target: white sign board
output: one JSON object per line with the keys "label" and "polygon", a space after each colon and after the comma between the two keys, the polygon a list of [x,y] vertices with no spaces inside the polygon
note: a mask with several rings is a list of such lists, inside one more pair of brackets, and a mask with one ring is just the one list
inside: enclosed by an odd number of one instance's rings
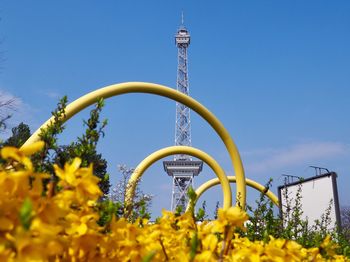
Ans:
{"label": "white sign board", "polygon": [[295,201],[298,191],[300,192],[300,201],[302,212],[301,218],[304,220],[308,220],[310,226],[314,225],[316,220],[321,220],[321,216],[326,213],[326,210],[330,208],[330,213],[329,215],[331,222],[327,229],[331,230],[334,229],[335,224],[340,225],[339,201],[338,198],[336,178],[337,174],[332,172],[302,180],[297,182],[288,184],[278,187],[278,191],[281,209],[280,209],[282,213],[286,212],[288,208],[288,204],[292,209],[295,205]]}

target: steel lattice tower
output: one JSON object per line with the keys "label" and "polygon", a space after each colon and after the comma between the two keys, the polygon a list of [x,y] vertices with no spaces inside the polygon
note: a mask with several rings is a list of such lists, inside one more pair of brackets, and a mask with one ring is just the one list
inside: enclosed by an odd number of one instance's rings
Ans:
{"label": "steel lattice tower", "polygon": [[[187,192],[189,187],[193,187],[193,178],[201,172],[203,164],[203,161],[194,161],[189,155],[175,155],[173,161],[163,161],[164,169],[168,175],[173,177],[172,194],[171,208],[174,212],[179,206],[184,211],[188,202]],[[190,35],[183,22],[183,14],[182,16],[182,22],[175,36],[175,43],[178,49],[177,87],[177,90],[189,96],[188,69],[188,61],[187,52],[190,42]],[[175,136],[175,145],[191,146],[191,132],[190,109],[182,104],[177,102],[176,107]]]}

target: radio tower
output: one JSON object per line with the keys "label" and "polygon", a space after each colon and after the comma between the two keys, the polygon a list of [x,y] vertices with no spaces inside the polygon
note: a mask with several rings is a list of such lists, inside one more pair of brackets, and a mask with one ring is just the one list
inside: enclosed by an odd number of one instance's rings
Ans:
{"label": "radio tower", "polygon": [[[163,161],[164,170],[168,173],[167,174],[173,178],[172,193],[171,210],[174,211],[179,208],[184,211],[188,202],[187,192],[189,187],[193,187],[194,176],[196,176],[202,171],[203,161],[194,161],[189,155],[175,155],[173,161]],[[177,87],[177,90],[189,96],[188,72],[187,67],[188,63],[187,52],[190,42],[190,35],[184,24],[183,13],[181,24],[175,36],[175,43],[178,49]],[[175,145],[182,146],[191,146],[191,132],[190,109],[182,104],[177,102],[176,107],[175,136]]]}

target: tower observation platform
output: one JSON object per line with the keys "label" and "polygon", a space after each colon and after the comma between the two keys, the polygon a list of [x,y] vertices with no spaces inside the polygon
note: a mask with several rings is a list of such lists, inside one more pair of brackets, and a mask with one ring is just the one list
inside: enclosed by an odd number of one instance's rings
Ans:
{"label": "tower observation platform", "polygon": [[[179,208],[184,211],[188,202],[187,192],[190,187],[193,187],[194,180],[194,176],[197,176],[202,171],[203,163],[202,161],[193,160],[191,156],[185,155],[175,155],[173,161],[163,161],[164,171],[173,178],[172,189],[172,193],[171,210],[174,211]],[[175,36],[175,43],[178,49],[177,86],[177,90],[189,96],[188,67],[188,59],[187,52],[190,42],[190,35],[184,24],[182,15],[182,22]],[[191,132],[190,109],[182,104],[177,102],[176,107],[175,136],[175,145],[180,146],[192,146],[191,137]]]}

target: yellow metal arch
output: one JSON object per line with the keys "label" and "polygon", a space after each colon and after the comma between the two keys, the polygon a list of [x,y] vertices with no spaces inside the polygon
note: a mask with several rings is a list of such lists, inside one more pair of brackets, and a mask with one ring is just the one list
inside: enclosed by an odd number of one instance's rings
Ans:
{"label": "yellow metal arch", "polygon": [[171,146],[159,150],[151,154],[147,157],[138,165],[128,181],[126,196],[125,206],[127,207],[131,206],[133,197],[137,182],[146,170],[150,166],[157,161],[165,157],[170,155],[181,154],[185,154],[193,156],[200,159],[209,165],[213,170],[217,176],[217,184],[221,184],[223,193],[223,208],[226,209],[232,206],[232,199],[231,190],[228,178],[225,174],[223,170],[220,166],[211,156],[204,152],[198,149],[192,147],[184,146]]}
{"label": "yellow metal arch", "polygon": [[[107,98],[128,93],[148,93],[170,98],[185,105],[196,112],[210,124],[220,137],[228,150],[237,179],[237,183],[236,199],[239,199],[239,203],[244,209],[246,201],[246,194],[245,175],[241,159],[238,150],[229,133],[218,119],[205,107],[194,99],[178,91],[168,87],[151,83],[137,82],[127,82],[129,83],[124,83],[107,86],[96,90],[81,97],[66,106],[66,115],[64,121],[69,119],[83,109],[93,104],[100,98]],[[51,117],[28,139],[24,145],[27,145],[39,140],[40,129],[48,126],[50,122],[54,121],[54,117]]]}
{"label": "yellow metal arch", "polygon": [[[256,189],[261,192],[265,194],[279,209],[279,201],[277,196],[266,187],[253,180],[249,179],[246,179],[246,185]],[[214,186],[220,184],[220,181],[216,178],[214,178],[204,183],[200,186],[198,187],[196,191],[195,191],[197,196],[196,201],[194,204],[195,205],[199,198],[205,191]],[[236,177],[234,176],[229,176],[227,177],[230,183],[236,183]],[[187,208],[188,209],[189,208],[189,204]]]}

